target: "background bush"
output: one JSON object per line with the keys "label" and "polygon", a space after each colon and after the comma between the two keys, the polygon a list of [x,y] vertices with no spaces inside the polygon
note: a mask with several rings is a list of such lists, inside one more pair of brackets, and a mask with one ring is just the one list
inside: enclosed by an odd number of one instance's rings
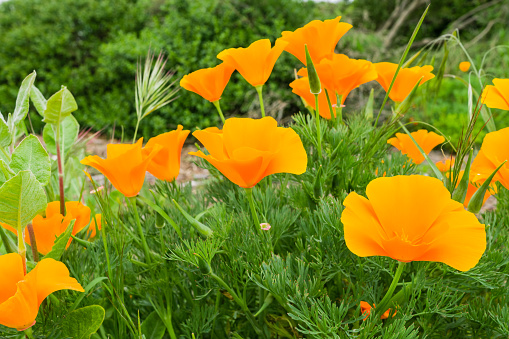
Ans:
{"label": "background bush", "polygon": [[[373,61],[398,61],[404,46],[424,8],[424,3],[411,12],[392,40],[387,42],[387,23],[396,6],[410,3],[404,0],[391,1],[357,0],[352,2],[326,3],[290,0],[13,0],[0,3],[0,110],[6,114],[14,109],[16,90],[24,77],[34,69],[38,72],[37,85],[45,96],[49,96],[66,84],[76,97],[80,109],[76,117],[82,125],[99,129],[116,124],[132,135],[135,126],[134,93],[134,77],[137,59],[144,58],[149,48],[168,55],[168,67],[176,71],[175,80],[194,70],[217,65],[221,61],[214,57],[225,48],[245,46],[258,39],[269,38],[272,42],[285,30],[293,30],[314,19],[329,19],[341,14],[344,21],[352,23],[355,27],[340,41],[337,51],[356,58],[366,58]],[[469,47],[479,53],[475,55],[480,59],[485,51],[494,45],[506,43],[509,39],[505,25],[509,6],[502,1],[477,0],[473,1],[448,0],[433,2],[416,44],[417,49],[443,33],[452,31],[451,24],[464,27],[464,21],[456,21],[461,16],[483,5],[482,15],[475,15],[460,32],[465,41],[479,40]],[[219,123],[213,106],[194,93],[181,91],[177,100],[142,123],[141,132],[146,138],[182,124],[187,128],[205,127]],[[299,99],[293,95],[288,85],[293,79],[293,69],[302,66],[293,56],[283,53],[264,91],[269,112],[277,118],[294,113],[302,108]],[[236,72],[224,94],[222,104],[226,115],[246,114],[257,109],[258,101],[254,90]],[[466,101],[452,102],[452,106],[444,117],[442,106],[428,105],[426,114],[443,121],[438,125],[447,125],[452,115],[464,115]],[[492,73],[500,77],[507,76],[507,50],[502,50],[492,55],[496,62]],[[365,99],[369,86],[354,91],[347,102],[346,111],[357,108]],[[464,60],[457,49],[450,54],[455,55],[447,72],[457,73],[457,62]],[[40,118],[34,114],[30,116],[36,132],[40,130]],[[373,84],[379,97],[385,94],[377,84]],[[467,91],[459,86],[447,86],[453,91]],[[449,92],[444,92],[444,97],[455,97]],[[416,118],[422,118],[419,111]],[[118,137],[121,130],[117,127]]]}

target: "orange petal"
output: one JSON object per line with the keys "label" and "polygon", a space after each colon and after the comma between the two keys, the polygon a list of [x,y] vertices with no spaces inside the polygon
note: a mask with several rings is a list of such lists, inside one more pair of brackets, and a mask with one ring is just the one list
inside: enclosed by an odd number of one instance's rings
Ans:
{"label": "orange petal", "polygon": [[471,65],[470,62],[466,61],[462,62],[460,62],[459,67],[459,69],[463,72],[467,72],[470,68]]}
{"label": "orange petal", "polygon": [[486,86],[482,93],[481,102],[487,106],[491,108],[496,108],[504,110],[509,110],[509,79],[494,79],[493,82],[494,86],[490,85]]}
{"label": "orange petal", "polygon": [[[401,133],[396,133],[396,140],[393,138],[389,139],[388,143],[399,149],[403,153],[410,157],[415,164],[421,164],[425,159],[415,144],[407,134]],[[429,132],[426,130],[421,130],[410,133],[414,139],[419,145],[423,151],[427,154],[435,147],[441,143],[445,142],[445,138],[433,132]]]}
{"label": "orange petal", "polygon": [[[62,215],[57,214],[50,217],[44,218],[38,214],[32,221],[35,238],[37,243],[37,248],[38,252],[44,255],[50,252],[52,248],[57,237],[63,232],[62,228],[66,229],[70,221],[69,217],[66,219],[64,224]],[[30,241],[29,237],[26,237],[26,241],[30,246]]]}
{"label": "orange petal", "polygon": [[21,331],[30,327],[34,324],[38,313],[38,306],[37,291],[27,280],[20,280],[16,286],[16,291],[14,295],[2,303],[0,305],[0,324],[12,328],[16,329]]}
{"label": "orange petal", "polygon": [[189,91],[195,92],[207,100],[213,102],[219,100],[235,68],[225,63],[215,66],[217,67],[201,69],[184,76],[180,82],[180,86]]}
{"label": "orange petal", "polygon": [[[429,80],[435,77],[431,72],[434,68],[430,65],[426,65],[421,67],[417,66],[410,68],[401,68],[397,76],[389,95],[392,100],[396,102],[402,102],[410,93],[420,79],[420,86]],[[398,66],[397,64],[384,62],[374,64],[379,76],[376,80],[384,89],[387,92],[393,79]]]}
{"label": "orange petal", "polygon": [[0,281],[0,305],[15,294],[17,289],[16,284],[24,278],[23,265],[22,259],[20,255],[16,253],[9,253],[11,254],[0,255],[0,270],[2,278]]}
{"label": "orange petal", "polygon": [[[309,82],[308,77],[296,79],[289,85],[293,89],[292,92],[300,96],[307,104],[309,106],[316,110],[315,97],[310,91]],[[318,97],[319,115],[326,119],[331,119],[331,115],[329,107],[325,90],[322,90]],[[332,105],[334,106],[337,105],[337,98],[333,93],[329,93],[329,97]]]}

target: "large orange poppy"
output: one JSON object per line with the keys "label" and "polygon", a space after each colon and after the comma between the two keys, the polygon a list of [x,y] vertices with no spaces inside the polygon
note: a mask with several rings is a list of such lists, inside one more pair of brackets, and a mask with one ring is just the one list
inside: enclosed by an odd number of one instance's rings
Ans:
{"label": "large orange poppy", "polygon": [[164,133],[150,139],[143,150],[146,156],[148,157],[152,151],[152,148],[156,145],[160,145],[160,149],[156,155],[152,159],[149,163],[147,170],[158,179],[170,182],[174,180],[178,175],[180,170],[181,152],[185,141],[190,131],[188,130],[183,130],[183,126],[180,124],[176,130]]}
{"label": "large orange poppy", "polygon": [[252,43],[248,48],[233,48],[227,49],[219,53],[217,57],[227,65],[237,70],[251,85],[256,87],[265,84],[269,77],[277,60],[288,43],[281,41],[276,41],[275,45],[271,49],[271,43],[269,39],[262,39]]}
{"label": "large orange poppy", "polygon": [[[403,153],[410,157],[415,164],[421,164],[425,159],[415,144],[411,139],[406,133],[396,133],[395,137],[388,139],[387,143],[388,143],[395,147]],[[445,141],[444,137],[437,134],[423,129],[411,133],[413,138],[426,154],[429,154],[433,148]]]}
{"label": "large orange poppy", "polygon": [[477,264],[486,248],[486,235],[484,225],[479,223],[474,214],[465,210],[463,205],[451,199],[450,193],[444,186],[441,180],[431,177],[414,175],[410,176],[380,177],[370,182],[366,189],[367,199],[354,192],[350,193],[344,201],[345,208],[341,217],[344,228],[344,236],[347,247],[355,254],[361,257],[374,256],[387,256],[402,262],[421,261],[441,262],[462,271],[467,271]]}
{"label": "large orange poppy", "polygon": [[[396,102],[402,102],[410,93],[415,86],[420,81],[419,87],[420,86],[429,80],[435,77],[431,72],[434,66],[426,65],[421,67],[417,66],[410,68],[401,68],[390,92],[389,97]],[[398,66],[398,64],[386,62],[374,63],[374,65],[379,75],[376,80],[384,89],[387,92],[393,79]]]}
{"label": "large orange poppy", "polygon": [[0,275],[3,277],[0,280],[0,324],[12,328],[19,330],[24,330],[34,325],[38,312],[39,307],[43,300],[49,295],[59,290],[67,289],[84,292],[82,286],[73,278],[69,277],[69,271],[63,263],[50,259],[44,259],[40,261],[32,271],[25,275],[22,258],[17,252],[0,256]]}
{"label": "large orange poppy", "polygon": [[229,81],[234,69],[232,66],[223,63],[215,67],[197,70],[183,77],[180,82],[180,86],[186,89],[186,90],[194,92],[198,94],[208,101],[213,102],[218,101],[221,97],[224,90]]}
{"label": "large orange poppy", "polygon": [[492,80],[494,85],[487,85],[483,91],[481,97],[481,102],[487,106],[491,108],[496,108],[504,110],[509,110],[509,79],[498,79],[496,78]]}
{"label": "large orange poppy", "polygon": [[471,172],[477,174],[471,177],[471,178],[474,183],[483,183],[495,170],[499,166],[506,160],[508,160],[495,175],[492,182],[498,181],[505,187],[509,189],[509,148],[505,145],[509,145],[509,127],[497,131],[486,134],[482,143],[481,148],[471,166]]}
{"label": "large orange poppy", "polygon": [[331,58],[334,52],[336,46],[341,37],[352,28],[351,24],[340,22],[341,15],[333,19],[323,21],[315,20],[310,22],[304,26],[294,31],[286,31],[282,32],[282,37],[277,40],[288,42],[285,50],[293,55],[297,58],[304,64],[306,64],[305,45],[307,45],[311,58],[314,64],[318,64],[323,58]]}
{"label": "large orange poppy", "polygon": [[107,158],[103,159],[96,155],[87,157],[81,160],[81,163],[95,168],[108,178],[114,187],[127,197],[133,197],[139,194],[144,182],[146,171],[153,157],[157,155],[161,148],[161,146],[157,144],[150,148],[150,152],[142,152],[142,137],[134,144],[107,144]]}
{"label": "large orange poppy", "polygon": [[278,127],[276,120],[271,117],[265,117],[261,119],[235,118],[227,119],[222,130],[214,127],[196,131],[192,134],[207,148],[210,155],[206,155],[201,151],[188,153],[205,159],[231,181],[241,187],[250,189],[266,176],[277,173],[303,174],[306,170],[307,164],[307,155],[300,138],[294,130],[290,128]]}

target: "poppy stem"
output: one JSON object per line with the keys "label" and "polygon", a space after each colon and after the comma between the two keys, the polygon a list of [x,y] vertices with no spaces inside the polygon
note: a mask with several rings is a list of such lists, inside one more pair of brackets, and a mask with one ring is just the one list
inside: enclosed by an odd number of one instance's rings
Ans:
{"label": "poppy stem", "polygon": [[136,140],[138,130],[140,121],[140,119],[138,119],[137,122],[135,129],[135,130],[132,143],[134,144]]}
{"label": "poppy stem", "polygon": [[37,248],[36,240],[34,231],[32,223],[30,223],[27,225],[27,229],[29,234],[30,242],[33,258],[34,261],[37,262],[39,261],[39,256]]}
{"label": "poppy stem", "polygon": [[253,220],[255,225],[255,232],[257,233],[261,233],[261,228],[259,220],[254,203],[252,188],[245,188],[246,193],[249,203]]}
{"label": "poppy stem", "polygon": [[262,117],[265,117],[265,112],[263,100],[262,91],[263,85],[258,85],[260,86],[255,86],[256,90],[258,93],[260,105],[261,113]]}
{"label": "poppy stem", "polygon": [[28,337],[30,339],[34,339],[33,332],[32,333],[32,329],[31,327],[25,330],[24,331],[24,332],[27,338]]}
{"label": "poppy stem", "polygon": [[219,100],[217,100],[212,102],[216,108],[222,121],[222,122],[224,126],[225,120],[225,119],[222,111],[220,105]]}
{"label": "poppy stem", "polygon": [[22,266],[23,264],[24,275],[28,274],[27,273],[26,262],[26,248],[24,238],[24,228],[20,225],[19,224],[17,229],[18,237],[18,253],[22,258]]}
{"label": "poppy stem", "polygon": [[329,110],[331,115],[331,119],[333,126],[336,126],[336,114],[334,109],[333,109],[329,95],[329,93],[327,89],[325,89],[326,96],[328,105],[329,106]]}
{"label": "poppy stem", "polygon": [[146,259],[145,259],[148,264],[151,264],[151,260],[150,251],[147,243],[144,234],[137,209],[136,202],[136,197],[131,197],[127,199],[129,199],[132,205],[132,207],[134,211],[138,232],[142,242],[142,245]]}
{"label": "poppy stem", "polygon": [[404,262],[399,262],[399,264],[395,274],[392,282],[387,292],[384,297],[379,304],[375,309],[376,316],[377,318],[387,310],[389,305],[388,304],[390,301],[399,281],[403,271],[406,263]]}
{"label": "poppy stem", "polygon": [[321,136],[320,117],[319,113],[318,94],[315,94],[315,107],[316,119],[317,139],[317,143],[318,155],[320,159],[322,156]]}

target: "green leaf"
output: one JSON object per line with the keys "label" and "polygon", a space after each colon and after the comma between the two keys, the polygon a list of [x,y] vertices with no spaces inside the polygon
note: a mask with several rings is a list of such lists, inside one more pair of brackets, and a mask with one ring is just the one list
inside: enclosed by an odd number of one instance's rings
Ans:
{"label": "green leaf", "polygon": [[30,170],[39,182],[44,186],[49,183],[51,172],[51,162],[48,154],[37,137],[33,135],[30,135],[21,141],[21,142],[17,147],[12,155],[12,159],[10,163],[10,168],[16,173],[25,170]]}
{"label": "green leaf", "polygon": [[52,124],[58,124],[72,113],[78,109],[77,104],[73,96],[69,90],[63,85],[63,88],[50,97],[47,102],[46,108],[43,113],[44,118],[43,121],[44,122]]}
{"label": "green leaf", "polygon": [[210,228],[197,220],[190,215],[185,211],[182,208],[174,199],[172,199],[174,204],[179,210],[187,221],[200,233],[204,236],[208,237],[212,236],[213,232]]}
{"label": "green leaf", "polygon": [[367,120],[371,120],[373,119],[373,115],[374,97],[374,89],[371,89],[370,93],[366,106],[365,105],[364,115],[366,119]]}
{"label": "green leaf", "polygon": [[65,336],[75,339],[89,339],[99,328],[104,320],[105,314],[104,308],[98,305],[94,305],[90,306],[87,306],[71,312],[66,317],[62,324],[62,331]]}
{"label": "green leaf", "polygon": [[153,311],[143,322],[141,325],[141,330],[146,339],[160,339],[164,336],[166,329],[165,325],[156,311]]}
{"label": "green leaf", "polygon": [[99,283],[104,280],[109,279],[106,277],[97,277],[88,284],[85,288],[85,292],[80,294],[80,295],[73,304],[71,308],[70,309],[71,312],[74,311],[79,304],[84,298],[87,294],[88,295],[91,290]]}
{"label": "green leaf", "polygon": [[67,246],[67,244],[71,236],[75,221],[76,220],[72,220],[68,226],[65,232],[63,233],[58,237],[57,237],[51,250],[51,251],[44,256],[44,259],[49,258],[59,261]]}
{"label": "green leaf", "polygon": [[45,116],[43,115],[47,105],[47,101],[43,95],[38,88],[34,85],[31,90],[30,97],[34,106],[39,114],[43,117]]}
{"label": "green leaf", "polygon": [[[70,115],[60,123],[60,148],[64,154],[68,151],[78,138],[79,130],[79,124],[75,118],[71,115]],[[43,139],[49,152],[56,155],[56,126],[51,124],[46,124],[43,131]]]}
{"label": "green leaf", "polygon": [[45,209],[47,204],[46,196],[42,186],[33,174],[29,171],[20,171],[18,174],[7,181],[0,187],[0,221],[8,224],[13,227],[19,227],[27,225],[37,214]]}
{"label": "green leaf", "polygon": [[0,115],[0,147],[4,148],[9,146],[12,142],[12,137],[8,126],[6,122],[3,117],[3,116]]}
{"label": "green leaf", "polygon": [[26,77],[23,81],[20,88],[17,96],[15,109],[12,117],[13,119],[13,124],[16,125],[24,120],[29,110],[29,100],[31,89],[36,77],[36,72],[34,71]]}
{"label": "green leaf", "polygon": [[175,222],[166,212],[157,205],[149,200],[139,195],[139,199],[144,202],[148,205],[162,217],[173,227],[179,236],[180,237],[182,237],[182,232],[181,234],[180,226],[177,224]]}
{"label": "green leaf", "polygon": [[467,210],[475,214],[479,213],[482,207],[485,194],[489,187],[494,176],[507,161],[506,159],[504,162],[499,165],[477,190],[472,196],[467,207]]}

